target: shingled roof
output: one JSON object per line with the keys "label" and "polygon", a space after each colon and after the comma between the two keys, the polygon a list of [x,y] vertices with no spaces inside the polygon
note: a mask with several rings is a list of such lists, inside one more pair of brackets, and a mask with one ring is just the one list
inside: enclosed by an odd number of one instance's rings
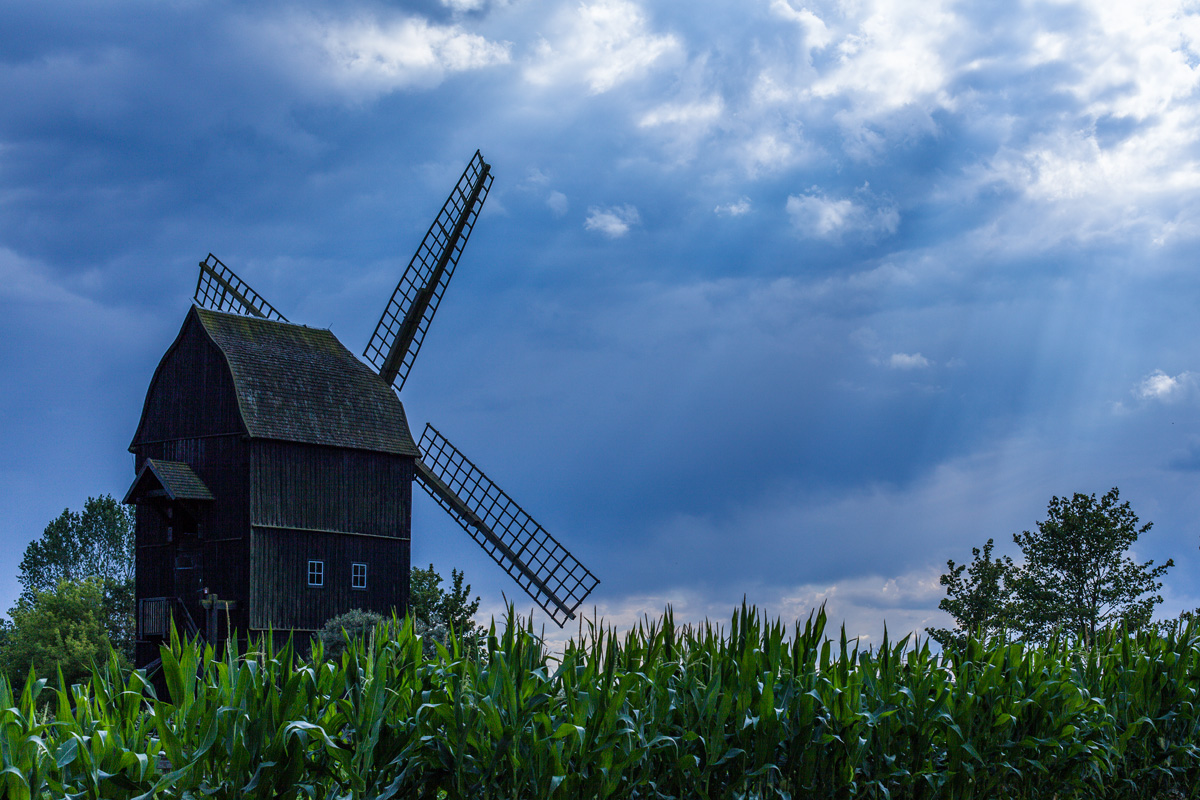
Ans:
{"label": "shingled roof", "polygon": [[412,437],[400,400],[377,374],[351,354],[329,330],[192,307],[192,311],[225,357],[232,375],[241,415],[249,436],[416,456],[420,454]]}
{"label": "shingled roof", "polygon": [[187,463],[153,459],[146,459],[123,501],[127,504],[137,502],[149,493],[157,491],[171,500],[213,501],[215,496]]}

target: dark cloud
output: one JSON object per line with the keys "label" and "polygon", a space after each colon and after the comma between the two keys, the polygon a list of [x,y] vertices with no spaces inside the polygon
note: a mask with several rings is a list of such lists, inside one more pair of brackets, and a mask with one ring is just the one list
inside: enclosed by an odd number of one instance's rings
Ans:
{"label": "dark cloud", "polygon": [[[122,493],[132,472],[126,450],[153,367],[183,322],[198,260],[212,250],[295,321],[331,327],[352,351],[361,349],[400,272],[471,152],[481,147],[497,176],[491,197],[403,396],[413,423],[434,422],[603,577],[597,600],[627,616],[636,604],[678,597],[699,614],[753,592],[786,610],[828,595],[856,614],[935,607],[938,565],[1031,524],[1050,494],[1122,486],[1166,534],[1147,550],[1176,557],[1181,581],[1195,574],[1194,432],[1199,419],[1193,395],[1168,403],[1135,395],[1146,376],[1194,374],[1198,165],[1190,131],[1200,114],[1156,17],[1134,25],[1078,7],[975,6],[941,13],[926,4],[811,7],[812,20],[770,3],[683,13],[616,0],[558,4],[428,3],[294,4],[11,5],[0,10],[0,323],[7,344],[0,365],[16,389],[0,397],[9,497],[0,503],[9,555],[0,575],[14,574],[21,547],[63,508],[103,492]],[[490,603],[515,589],[432,506],[417,509],[413,560],[464,567]],[[622,236],[599,235],[588,218],[636,208]],[[1095,32],[1125,25],[1120,41]]]}

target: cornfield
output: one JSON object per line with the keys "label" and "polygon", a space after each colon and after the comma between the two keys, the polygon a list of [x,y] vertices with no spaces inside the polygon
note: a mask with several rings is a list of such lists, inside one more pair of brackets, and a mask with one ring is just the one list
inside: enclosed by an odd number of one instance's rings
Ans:
{"label": "cornfield", "polygon": [[493,623],[485,655],[442,649],[428,659],[409,622],[350,643],[337,660],[326,658],[317,642],[310,657],[298,657],[291,642],[268,637],[222,653],[174,634],[162,652],[164,692],[157,692],[141,672],[120,669],[115,657],[93,668],[89,681],[60,689],[31,674],[18,695],[0,678],[0,786],[9,798],[838,798],[1200,798],[1200,626],[1168,633],[1110,631],[1086,648],[1062,642],[1038,649],[1012,643],[970,641],[962,650],[942,655],[908,638],[863,650],[843,633],[829,638],[823,610],[790,629],[743,606],[726,625],[676,626],[670,612],[621,635],[594,623],[551,659],[533,629],[510,613],[499,631]]}

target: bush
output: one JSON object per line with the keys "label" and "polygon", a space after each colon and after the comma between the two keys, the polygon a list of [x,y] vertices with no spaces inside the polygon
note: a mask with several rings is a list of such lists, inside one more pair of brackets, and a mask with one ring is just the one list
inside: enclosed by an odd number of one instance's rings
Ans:
{"label": "bush", "polygon": [[[317,634],[326,656],[332,659],[338,659],[345,650],[347,637],[355,641],[369,638],[384,621],[383,616],[377,613],[360,609],[355,609],[329,619]],[[385,627],[379,630],[389,630]]]}

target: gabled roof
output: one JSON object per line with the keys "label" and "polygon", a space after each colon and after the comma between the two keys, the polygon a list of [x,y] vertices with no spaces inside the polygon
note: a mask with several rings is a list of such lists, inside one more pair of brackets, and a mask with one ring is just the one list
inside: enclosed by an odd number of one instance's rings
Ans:
{"label": "gabled roof", "polygon": [[146,460],[122,502],[128,504],[133,503],[150,496],[164,496],[171,500],[185,500],[212,501],[215,497],[204,483],[186,463],[151,459]]}
{"label": "gabled roof", "polygon": [[412,437],[400,400],[377,374],[351,354],[329,330],[192,307],[192,312],[226,358],[233,380],[242,419],[249,437],[300,442],[415,456],[420,454]]}

